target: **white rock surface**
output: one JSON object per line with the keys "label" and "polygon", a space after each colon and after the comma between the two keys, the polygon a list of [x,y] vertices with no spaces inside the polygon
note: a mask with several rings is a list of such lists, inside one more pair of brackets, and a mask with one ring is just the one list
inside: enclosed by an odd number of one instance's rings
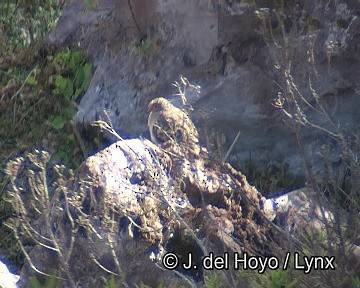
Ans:
{"label": "white rock surface", "polygon": [[18,287],[16,283],[17,283],[20,277],[19,275],[13,274],[9,271],[8,267],[4,263],[0,261],[0,287],[3,288],[16,288]]}

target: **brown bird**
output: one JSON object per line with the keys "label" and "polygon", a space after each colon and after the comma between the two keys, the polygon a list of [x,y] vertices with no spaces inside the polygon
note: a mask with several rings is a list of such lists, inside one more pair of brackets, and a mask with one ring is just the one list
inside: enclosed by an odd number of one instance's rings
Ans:
{"label": "brown bird", "polygon": [[160,97],[152,100],[149,104],[148,109],[150,112],[148,120],[148,126],[152,142],[156,144],[161,144],[170,141],[180,144],[189,144],[189,147],[195,152],[199,151],[198,142],[198,133],[196,128],[187,114],[180,109],[174,106],[166,99]]}

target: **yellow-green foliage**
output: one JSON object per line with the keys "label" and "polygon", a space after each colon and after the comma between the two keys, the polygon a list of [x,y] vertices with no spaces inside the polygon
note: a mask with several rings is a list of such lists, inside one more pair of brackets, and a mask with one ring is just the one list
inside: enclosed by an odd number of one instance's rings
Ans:
{"label": "yellow-green foliage", "polygon": [[[64,135],[63,142],[58,149],[55,155],[58,158],[66,162],[71,161],[72,157],[71,152],[75,143],[74,135],[69,131],[71,128],[67,130],[63,128],[68,126],[75,112],[73,102],[78,101],[80,97],[84,95],[89,85],[91,78],[91,65],[86,62],[83,56],[80,52],[68,49],[55,55],[51,65],[55,68],[54,83],[54,88],[52,92],[64,105],[59,109],[55,115],[51,115],[46,123],[59,132]],[[61,131],[65,131],[69,133],[61,133]]]}
{"label": "yellow-green foliage", "polygon": [[[2,79],[0,88],[4,89],[11,82],[15,82],[15,86],[8,94],[3,94],[0,103],[0,134],[7,135],[0,140],[0,145],[4,158],[13,153],[46,144],[48,148],[55,151],[55,156],[66,163],[75,164],[73,152],[79,152],[73,133],[71,121],[75,113],[76,102],[85,93],[91,78],[91,66],[85,60],[80,52],[67,49],[53,55],[49,55],[41,59],[29,59],[29,63],[14,62],[7,70],[7,74]],[[52,51],[44,51],[45,54]]]}
{"label": "yellow-green foliage", "polygon": [[109,279],[103,278],[104,284],[104,288],[115,288],[119,287],[119,284],[117,279],[112,275],[111,275]]}

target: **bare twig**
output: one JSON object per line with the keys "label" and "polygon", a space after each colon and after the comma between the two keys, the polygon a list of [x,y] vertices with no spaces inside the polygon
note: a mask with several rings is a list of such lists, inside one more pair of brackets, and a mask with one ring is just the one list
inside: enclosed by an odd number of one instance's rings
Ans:
{"label": "bare twig", "polygon": [[225,155],[222,160],[222,163],[225,163],[230,154],[233,149],[235,145],[238,140],[239,137],[241,133],[241,131],[239,130],[235,138],[230,147]]}

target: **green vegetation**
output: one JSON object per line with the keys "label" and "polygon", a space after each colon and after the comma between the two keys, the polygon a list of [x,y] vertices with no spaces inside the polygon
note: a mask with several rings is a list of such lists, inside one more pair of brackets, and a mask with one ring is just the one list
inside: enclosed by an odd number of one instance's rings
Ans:
{"label": "green vegetation", "polygon": [[117,280],[112,274],[110,277],[110,279],[103,278],[102,280],[104,281],[104,287],[107,288],[115,288],[119,287],[120,282],[119,284]]}
{"label": "green vegetation", "polygon": [[[75,137],[71,120],[76,112],[76,104],[87,90],[91,77],[91,67],[80,52],[69,49],[61,51],[54,51],[42,43],[42,39],[50,28],[54,28],[65,1],[51,0],[35,0],[23,1],[7,0],[0,3],[0,133],[0,219],[5,219],[13,213],[11,207],[3,200],[9,179],[4,172],[5,165],[8,160],[18,154],[40,147],[48,148],[54,156],[52,161],[61,161],[72,167],[76,166],[83,158],[81,151]],[[1,224],[0,233],[0,253],[14,264],[20,266],[23,261],[23,256],[11,233]]]}
{"label": "green vegetation", "polygon": [[[2,171],[7,160],[20,152],[24,152],[41,146],[53,151],[53,160],[59,160],[74,168],[83,159],[82,152],[76,140],[73,129],[72,119],[76,111],[76,103],[84,94],[89,84],[91,76],[91,66],[85,60],[80,52],[68,49],[54,53],[41,46],[36,46],[25,50],[18,61],[10,62],[1,75],[0,88],[2,92],[0,104],[0,134],[5,136],[0,140],[0,160],[2,164],[0,168],[0,191],[4,191],[7,184],[7,178]],[[0,249],[5,249],[4,254],[17,261],[20,254],[16,245],[11,249],[11,240],[8,246],[4,244]],[[9,207],[0,201],[0,215],[6,215],[10,213]],[[43,49],[44,56],[40,57],[34,54],[37,49]],[[1,227],[0,236],[7,239],[7,233]],[[34,53],[32,57],[24,53]],[[15,258],[7,254],[16,254]]]}
{"label": "green vegetation", "polygon": [[360,278],[359,277],[355,277],[353,280],[352,284],[353,286],[353,288],[360,288]]}
{"label": "green vegetation", "polygon": [[136,47],[136,53],[142,57],[147,57],[159,49],[161,45],[160,40],[156,39],[149,39],[145,38],[140,41],[140,42]]}
{"label": "green vegetation", "polygon": [[58,148],[55,154],[56,157],[65,163],[69,163],[73,157],[72,152],[75,145],[76,147],[75,137],[71,130],[71,120],[74,116],[75,110],[73,103],[79,100],[79,98],[85,94],[91,79],[91,65],[85,62],[85,60],[81,53],[77,51],[72,51],[69,49],[56,54],[52,63],[55,71],[54,84],[55,88],[52,90],[52,94],[58,97],[59,101],[63,103],[62,107],[57,112],[55,115],[50,116],[46,122],[46,124],[54,128],[59,135],[62,135],[63,142]]}
{"label": "green vegetation", "polygon": [[76,155],[81,156],[75,140],[71,120],[75,112],[76,103],[85,92],[89,84],[91,76],[91,67],[79,52],[67,49],[56,53],[53,57],[50,51],[45,50],[46,56],[40,59],[33,59],[25,73],[23,63],[12,63],[2,79],[2,100],[0,104],[1,113],[0,120],[2,124],[0,131],[1,135],[7,135],[0,142],[4,159],[13,154],[43,145],[54,151],[56,158],[74,166],[79,160]]}
{"label": "green vegetation", "polygon": [[63,95],[67,100],[71,100],[76,101],[78,97],[83,95],[87,89],[90,82],[91,76],[91,65],[85,62],[85,60],[80,52],[68,49],[64,51],[57,54],[54,59],[52,63],[54,66],[57,73],[55,79],[55,88],[52,93],[59,95]]}
{"label": "green vegetation", "polygon": [[255,275],[257,279],[253,280],[252,287],[255,288],[261,288],[265,287],[270,288],[293,288],[297,287],[297,283],[298,281],[296,279],[291,281],[287,280],[289,279],[289,271],[291,270],[282,270],[278,269],[280,270],[268,270],[266,273],[262,274],[255,274]]}
{"label": "green vegetation", "polygon": [[1,57],[3,52],[5,56],[7,51],[14,51],[25,47],[29,47],[36,39],[40,39],[44,37],[49,29],[55,27],[57,19],[60,15],[63,4],[59,4],[66,1],[50,0],[31,0],[25,1],[5,0],[0,2],[0,29],[1,33],[0,44],[0,55]]}
{"label": "green vegetation", "polygon": [[30,277],[30,288],[44,288],[42,287],[51,288],[60,288],[61,286],[61,280],[57,279],[53,274],[51,277],[46,278],[45,282],[43,283],[41,283],[38,279],[34,277]]}

